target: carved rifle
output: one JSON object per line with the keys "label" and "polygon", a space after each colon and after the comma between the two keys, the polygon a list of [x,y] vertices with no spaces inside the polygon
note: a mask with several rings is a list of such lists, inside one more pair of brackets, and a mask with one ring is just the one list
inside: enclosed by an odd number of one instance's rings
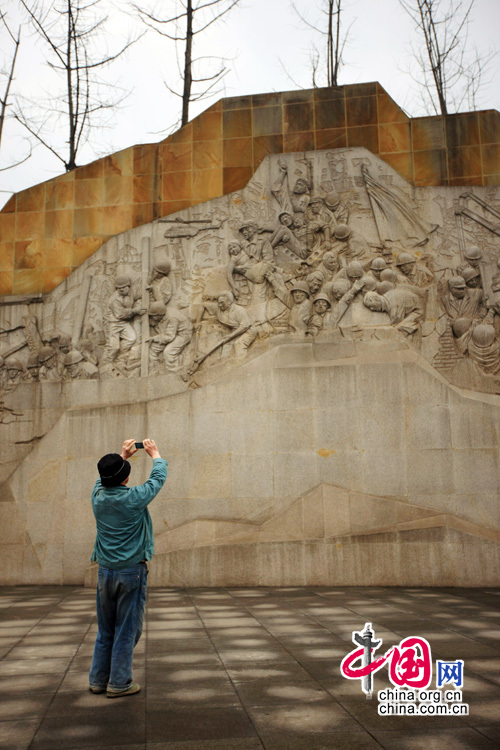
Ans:
{"label": "carved rifle", "polygon": [[215,351],[222,346],[246,332],[252,325],[252,323],[242,328],[239,328],[226,336],[209,349],[210,350],[202,355],[197,356],[188,370],[188,375],[193,375],[204,361]]}

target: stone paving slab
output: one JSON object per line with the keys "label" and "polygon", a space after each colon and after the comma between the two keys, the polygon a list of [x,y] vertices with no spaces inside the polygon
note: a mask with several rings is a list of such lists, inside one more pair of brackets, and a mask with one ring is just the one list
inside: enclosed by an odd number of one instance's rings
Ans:
{"label": "stone paving slab", "polygon": [[[335,748],[406,750],[445,750],[500,747],[500,589],[351,588],[303,587],[238,589],[150,589],[144,631],[134,658],[134,679],[144,686],[140,694],[113,701],[88,691],[88,673],[96,630],[94,592],[84,588],[31,586],[0,588],[0,750],[324,750]],[[370,620],[377,638],[384,638],[384,649],[411,635],[426,637],[431,646],[433,659],[465,659],[463,701],[469,704],[469,716],[379,716],[376,698],[367,702],[358,681],[345,680],[339,672],[340,661],[353,648],[351,631],[360,629]],[[374,675],[375,691],[391,686],[385,667]]]}

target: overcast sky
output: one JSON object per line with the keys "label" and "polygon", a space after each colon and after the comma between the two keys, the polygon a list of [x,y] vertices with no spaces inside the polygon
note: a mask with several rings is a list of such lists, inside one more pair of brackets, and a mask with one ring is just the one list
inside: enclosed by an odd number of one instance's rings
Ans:
{"label": "overcast sky", "polygon": [[[314,41],[321,50],[321,41],[294,13],[288,0],[241,0],[241,5],[227,15],[225,23],[213,25],[203,38],[199,37],[195,55],[223,55],[231,59],[223,91],[211,99],[192,105],[190,119],[222,97],[311,87],[310,49]],[[174,87],[178,79],[174,44],[150,31],[104,74],[129,94],[116,113],[110,127],[98,129],[80,157],[81,164],[137,143],[156,142],[166,136],[179,117],[180,101],[169,93],[163,81]],[[412,56],[412,45],[418,48],[418,38],[410,20],[396,0],[345,0],[344,29],[350,28],[339,84],[344,84],[378,80],[393,98],[412,116],[426,114],[418,91],[407,70],[418,76],[418,68]],[[54,96],[52,74],[44,62],[44,48],[25,23],[12,94],[41,95],[49,100]],[[24,165],[0,173],[0,206],[15,192],[58,175],[64,170],[63,165],[40,145]],[[500,26],[500,0],[477,0],[468,39],[486,53],[494,49]],[[127,37],[141,30],[141,23],[127,14],[128,3],[102,1],[109,14],[106,38],[101,40],[102,52],[114,52]],[[4,167],[25,155],[28,147],[25,136],[14,122],[8,122],[4,129],[0,165]],[[500,108],[500,60],[497,56],[490,66],[478,104],[481,109]],[[8,0],[2,4],[14,29],[21,18],[18,0]],[[322,0],[297,0],[296,5],[314,22],[319,16],[315,9]],[[0,65],[5,70],[8,45],[5,33],[0,33]],[[156,2],[157,11],[167,17],[175,0]]]}

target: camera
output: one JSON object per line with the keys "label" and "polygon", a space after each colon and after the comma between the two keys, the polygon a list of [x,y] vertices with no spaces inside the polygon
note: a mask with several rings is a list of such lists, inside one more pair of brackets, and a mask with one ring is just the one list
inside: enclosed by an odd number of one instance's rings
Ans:
{"label": "camera", "polygon": [[138,449],[143,449],[144,447],[144,446],[143,442],[135,442],[135,448]]}

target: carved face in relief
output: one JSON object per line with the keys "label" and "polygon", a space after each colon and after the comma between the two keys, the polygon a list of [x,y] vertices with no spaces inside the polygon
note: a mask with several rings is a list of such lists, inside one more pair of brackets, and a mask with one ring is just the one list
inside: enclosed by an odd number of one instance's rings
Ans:
{"label": "carved face in relief", "polygon": [[338,266],[337,259],[334,253],[330,252],[326,252],[323,258],[323,264],[329,271],[333,271],[337,270]]}
{"label": "carved face in relief", "polygon": [[293,300],[296,305],[300,304],[306,300],[308,295],[305,291],[299,290],[294,290],[291,292]]}
{"label": "carved face in relief", "polygon": [[383,309],[383,301],[381,296],[373,294],[366,295],[363,301],[365,306],[369,309],[376,312],[381,312]]}
{"label": "carved face in relief", "polygon": [[462,287],[462,285],[458,286],[453,285],[449,287],[450,289],[450,294],[457,299],[462,299],[465,297],[466,293],[466,287],[465,282]]}
{"label": "carved face in relief", "polygon": [[224,294],[219,296],[217,301],[218,303],[219,309],[223,312],[229,309],[231,305],[231,298],[227,295]]}
{"label": "carved face in relief", "polygon": [[300,178],[296,181],[293,191],[294,193],[300,195],[309,192],[309,188],[308,184],[304,179]]}
{"label": "carved face in relief", "polygon": [[314,301],[313,306],[316,313],[320,315],[324,315],[330,308],[330,306],[327,300],[319,299]]}
{"label": "carved face in relief", "polygon": [[231,242],[228,247],[228,251],[230,256],[233,256],[238,255],[241,250],[241,245],[237,242]]}
{"label": "carved face in relief", "polygon": [[285,226],[289,227],[291,226],[293,222],[293,218],[289,213],[285,212],[284,212],[280,214],[279,219],[280,223]]}
{"label": "carved face in relief", "polygon": [[242,235],[247,241],[251,241],[256,233],[256,229],[254,227],[248,226],[243,226],[240,231]]}
{"label": "carved face in relief", "polygon": [[126,286],[121,286],[117,288],[117,290],[120,296],[125,297],[129,294],[130,290],[130,285],[124,285]]}
{"label": "carved face in relief", "polygon": [[399,266],[402,273],[406,276],[410,275],[415,267],[415,263],[413,262],[408,262],[410,263],[405,263]]}

